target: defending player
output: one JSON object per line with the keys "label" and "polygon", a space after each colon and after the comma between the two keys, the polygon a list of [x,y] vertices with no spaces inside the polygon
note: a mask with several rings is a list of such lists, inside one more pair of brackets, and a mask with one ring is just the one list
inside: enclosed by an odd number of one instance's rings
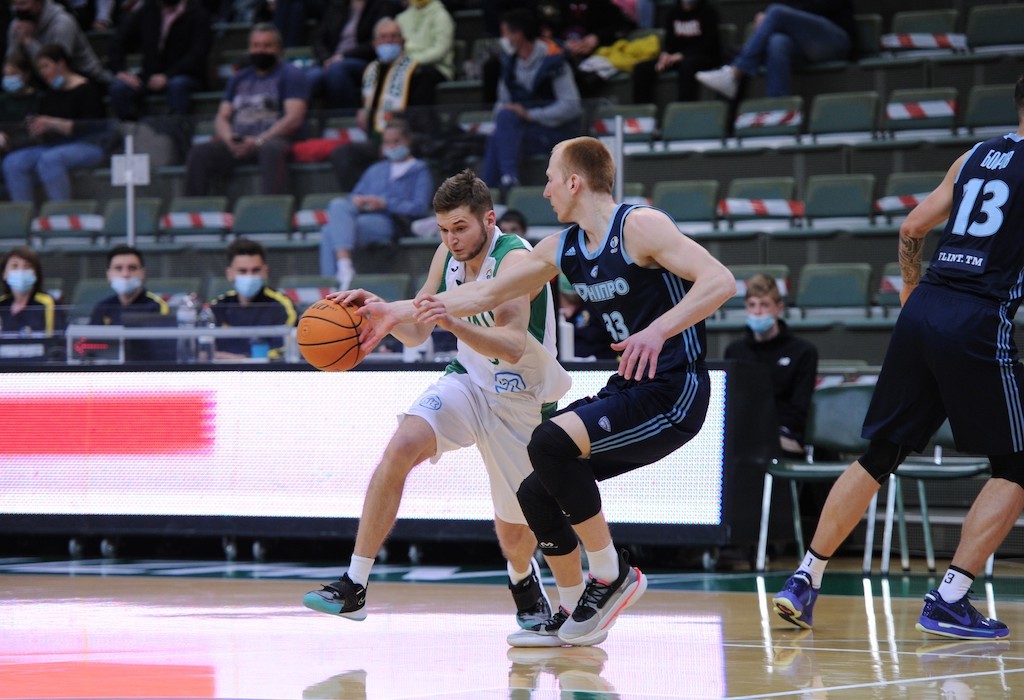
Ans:
{"label": "defending player", "polygon": [[[530,627],[552,615],[532,557],[537,545],[515,496],[521,482],[531,471],[525,447],[532,431],[570,387],[570,377],[555,359],[553,305],[546,288],[490,306],[466,319],[438,313],[427,323],[412,323],[392,328],[391,333],[409,347],[422,344],[436,325],[452,332],[458,338],[457,356],[440,379],[430,386],[404,415],[369,483],[350,566],[341,579],[305,595],[302,603],[312,609],[357,620],[365,619],[366,586],[374,559],[396,519],[405,481],[412,469],[426,459],[436,462],[444,452],[476,444],[487,467],[494,507],[497,537],[506,558],[519,626]],[[467,170],[444,181],[434,196],[433,205],[442,240],[434,256],[422,293],[443,290],[494,276],[502,277],[526,259],[529,249],[524,239],[498,231],[490,193],[483,181]],[[359,304],[381,300],[363,290],[334,293],[327,298]]]}
{"label": "defending player", "polygon": [[446,315],[465,316],[538,289],[562,270],[590,311],[603,319],[613,348],[621,353],[619,371],[597,395],[575,402],[535,429],[528,447],[534,470],[518,490],[519,501],[561,590],[582,583],[579,541],[587,551],[591,572],[574,610],[570,598],[561,597],[562,608],[547,622],[509,636],[512,645],[594,644],[603,640],[619,612],[636,601],[646,588],[646,579],[613,544],[603,511],[597,482],[655,462],[679,448],[697,434],[703,424],[709,400],[709,381],[705,363],[704,319],[735,293],[735,281],[729,271],[703,248],[680,233],[671,217],[652,207],[617,204],[613,198],[614,162],[608,149],[597,139],[583,137],[563,141],[552,150],[544,192],[560,221],[579,223],[541,241],[509,274],[481,283],[410,301],[371,304],[363,309],[375,320],[364,340],[376,343],[394,324],[414,317],[425,323]]}
{"label": "defending player", "polygon": [[[953,163],[941,184],[907,216],[899,231],[899,259],[903,281],[901,309],[864,423],[863,436],[871,441],[866,453],[846,470],[831,490],[804,561],[773,601],[777,613],[790,623],[812,629],[814,607],[827,561],[861,518],[876,491],[912,450],[920,451],[948,416],[958,450],[989,455],[993,473],[965,518],[959,545],[939,588],[928,593],[916,628],[927,633],[963,639],[988,639],[1008,636],[1007,625],[982,615],[969,601],[968,593],[975,576],[1012,527],[1024,505],[1024,376],[1013,338],[1013,318],[1021,301],[1024,265],[1024,76],[1016,82],[1014,98],[1020,124],[1017,132],[979,143]],[[932,262],[922,279],[921,254],[925,235],[948,218]]]}

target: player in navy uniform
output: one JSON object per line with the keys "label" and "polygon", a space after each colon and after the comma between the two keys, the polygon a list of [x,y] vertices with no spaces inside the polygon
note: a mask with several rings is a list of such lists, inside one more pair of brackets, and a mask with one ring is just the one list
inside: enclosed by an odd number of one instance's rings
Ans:
{"label": "player in navy uniform", "polygon": [[551,152],[545,193],[560,221],[579,223],[541,241],[530,255],[506,275],[411,301],[367,305],[364,310],[374,321],[364,340],[376,342],[398,322],[415,318],[425,323],[444,312],[463,317],[535,290],[563,271],[591,312],[603,319],[610,345],[621,354],[619,370],[598,394],[573,403],[534,430],[527,450],[534,469],[517,494],[528,523],[536,535],[560,589],[582,584],[579,542],[586,548],[591,572],[577,604],[565,599],[552,619],[509,636],[512,646],[593,645],[603,640],[619,612],[636,601],[646,588],[646,577],[613,545],[596,483],[659,460],[689,441],[701,429],[710,397],[706,367],[704,319],[735,293],[735,281],[730,272],[703,248],[680,233],[672,219],[659,209],[615,203],[612,193],[615,166],[609,150],[595,138],[583,137],[561,142]]}
{"label": "player in navy uniform", "polygon": [[[858,523],[881,483],[899,466],[911,450],[920,451],[948,416],[958,450],[989,455],[993,473],[965,518],[959,545],[939,588],[929,592],[916,629],[951,638],[988,639],[1008,636],[1007,625],[979,614],[967,597],[973,578],[1008,533],[1024,506],[1024,376],[1013,338],[1013,318],[1021,301],[1024,278],[1024,105],[1024,75],[1016,84],[1014,100],[1020,121],[1018,132],[979,143],[953,163],[941,184],[904,220],[899,233],[899,259],[903,280],[901,299],[904,305],[893,332],[862,433],[870,442],[867,452],[842,475],[830,492],[809,549],[800,567],[773,601],[777,612],[788,622],[811,629],[813,609],[827,560]],[[924,237],[941,222],[948,221],[924,278],[919,270]]]}

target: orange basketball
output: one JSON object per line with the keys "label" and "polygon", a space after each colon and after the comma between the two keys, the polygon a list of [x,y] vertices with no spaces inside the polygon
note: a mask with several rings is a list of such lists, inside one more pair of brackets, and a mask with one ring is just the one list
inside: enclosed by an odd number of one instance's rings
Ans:
{"label": "orange basketball", "polygon": [[297,329],[297,340],[301,355],[313,366],[322,371],[345,371],[355,367],[366,355],[360,345],[359,335],[364,319],[355,313],[356,307],[350,304],[342,305],[326,299],[315,303],[305,311],[299,321]]}

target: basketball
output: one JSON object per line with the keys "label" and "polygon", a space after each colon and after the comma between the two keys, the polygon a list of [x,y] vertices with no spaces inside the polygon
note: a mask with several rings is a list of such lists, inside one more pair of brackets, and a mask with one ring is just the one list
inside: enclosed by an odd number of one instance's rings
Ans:
{"label": "basketball", "polygon": [[356,314],[356,307],[352,305],[343,305],[327,300],[322,300],[310,306],[303,314],[299,321],[297,329],[297,340],[300,352],[306,361],[319,370],[328,371],[345,371],[355,367],[366,355],[360,345],[359,335],[364,319]]}

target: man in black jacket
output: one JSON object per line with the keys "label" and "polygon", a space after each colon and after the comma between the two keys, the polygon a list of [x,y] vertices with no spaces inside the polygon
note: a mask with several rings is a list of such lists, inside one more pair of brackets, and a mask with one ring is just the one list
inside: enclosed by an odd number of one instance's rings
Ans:
{"label": "man in black jacket", "polygon": [[[138,118],[140,101],[150,94],[166,93],[169,111],[174,114],[188,114],[192,93],[202,88],[206,81],[207,61],[212,39],[209,16],[197,0],[146,0],[141,7],[127,16],[115,42],[111,44],[108,65],[115,78],[110,87],[109,94],[112,110],[120,120],[134,120]],[[126,69],[125,60],[127,54],[136,51],[143,53],[141,71],[136,73]]]}

